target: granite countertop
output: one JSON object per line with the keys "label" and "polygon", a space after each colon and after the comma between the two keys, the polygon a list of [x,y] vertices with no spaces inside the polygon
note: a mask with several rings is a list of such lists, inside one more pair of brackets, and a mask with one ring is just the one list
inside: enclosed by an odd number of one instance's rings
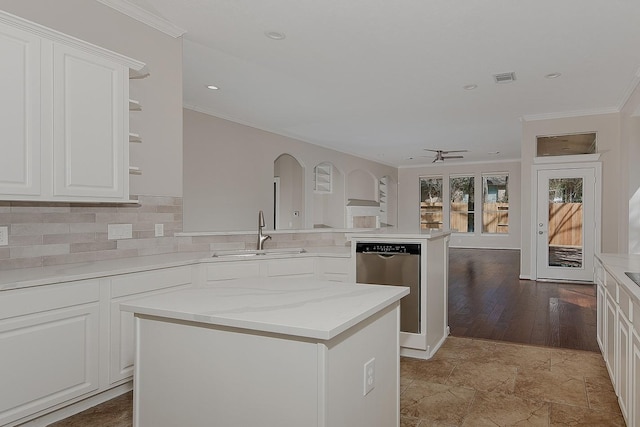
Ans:
{"label": "granite countertop", "polygon": [[635,254],[623,254],[606,253],[602,254],[596,254],[597,258],[601,260],[606,271],[614,277],[616,281],[627,289],[631,297],[640,303],[640,287],[628,277],[626,276],[625,272],[640,272],[640,255]]}
{"label": "granite countertop", "polygon": [[269,259],[311,257],[343,257],[347,258],[351,256],[350,248],[343,246],[330,246],[326,247],[315,247],[305,248],[305,253],[271,253],[257,257],[237,257],[233,256],[217,257],[211,257],[214,251],[206,252],[193,252],[173,253],[107,260],[51,266],[0,271],[0,291],[11,290],[78,280],[84,280],[163,268],[176,267],[204,263],[213,263],[239,261],[255,261]]}
{"label": "granite countertop", "polygon": [[121,304],[121,310],[151,316],[273,333],[325,340],[331,339],[370,316],[399,300],[409,293],[409,288],[396,286],[348,284],[303,278],[257,278],[221,281],[203,288],[186,289],[126,302]]}

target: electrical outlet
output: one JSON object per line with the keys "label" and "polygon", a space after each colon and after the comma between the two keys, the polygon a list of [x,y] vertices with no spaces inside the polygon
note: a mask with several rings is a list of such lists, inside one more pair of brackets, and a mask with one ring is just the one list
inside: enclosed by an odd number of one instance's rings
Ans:
{"label": "electrical outlet", "polygon": [[374,389],[375,385],[375,358],[373,358],[364,364],[364,383],[363,396],[365,396]]}
{"label": "electrical outlet", "polygon": [[108,240],[128,239],[132,238],[132,224],[108,224]]}
{"label": "electrical outlet", "polygon": [[155,237],[163,237],[164,235],[164,229],[163,224],[155,224]]}
{"label": "electrical outlet", "polygon": [[0,226],[0,246],[7,246],[8,244],[8,226]]}

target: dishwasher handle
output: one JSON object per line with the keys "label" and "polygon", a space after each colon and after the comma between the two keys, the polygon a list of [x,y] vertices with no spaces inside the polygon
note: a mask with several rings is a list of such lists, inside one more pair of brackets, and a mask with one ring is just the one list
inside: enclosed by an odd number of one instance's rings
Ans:
{"label": "dishwasher handle", "polygon": [[357,253],[360,254],[377,255],[384,258],[390,258],[396,256],[409,256],[413,255],[409,253],[404,253],[396,252],[398,253],[390,252],[369,251],[362,251]]}

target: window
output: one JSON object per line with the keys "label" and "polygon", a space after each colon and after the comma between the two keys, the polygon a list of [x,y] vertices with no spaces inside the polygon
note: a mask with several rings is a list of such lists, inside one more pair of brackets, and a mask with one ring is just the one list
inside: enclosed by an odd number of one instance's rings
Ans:
{"label": "window", "polygon": [[474,176],[456,176],[450,178],[450,227],[452,231],[462,233],[474,233]]}
{"label": "window", "polygon": [[422,230],[436,229],[443,230],[443,199],[442,197],[443,177],[420,177],[420,184],[421,193],[420,206],[420,224]]}
{"label": "window", "polygon": [[508,177],[508,174],[491,174],[482,176],[483,194],[483,199],[482,232],[489,234],[504,234],[508,233],[509,223]]}

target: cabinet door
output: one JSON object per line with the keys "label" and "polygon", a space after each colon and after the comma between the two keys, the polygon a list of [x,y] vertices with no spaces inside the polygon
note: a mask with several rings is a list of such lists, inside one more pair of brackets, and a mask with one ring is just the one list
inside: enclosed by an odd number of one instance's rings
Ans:
{"label": "cabinet door", "polygon": [[53,165],[53,198],[68,199],[73,196],[103,200],[119,200],[128,199],[128,145],[124,145],[128,138],[128,70],[123,66],[103,58],[69,46],[53,43],[53,50]]}
{"label": "cabinet door", "polygon": [[99,386],[99,292],[98,281],[85,281],[72,284],[43,286],[38,289],[32,289],[0,292],[0,410],[0,425],[5,425],[37,412],[97,390]]}
{"label": "cabinet door", "polygon": [[131,378],[133,371],[134,347],[134,328],[133,313],[120,311],[120,303],[152,295],[191,287],[191,267],[183,266],[115,276],[111,280],[110,334],[110,364],[109,379],[111,384]]}
{"label": "cabinet door", "polygon": [[148,292],[118,299],[111,302],[110,315],[111,344],[110,367],[109,379],[111,384],[119,382],[123,380],[128,380],[133,374],[134,352],[134,318],[133,313],[120,311],[120,304],[127,301],[157,294],[188,288],[191,285],[181,285],[154,292]]}
{"label": "cabinet door", "polygon": [[630,323],[619,309],[618,312],[618,322],[616,342],[616,351],[617,385],[616,390],[621,410],[625,419],[629,420],[628,412],[629,408],[630,379],[629,375],[630,371],[631,347]]}
{"label": "cabinet door", "polygon": [[604,328],[605,323],[604,319],[605,315],[605,293],[603,285],[599,282],[597,285],[597,342],[602,353],[606,352],[605,351],[604,336]]}
{"label": "cabinet door", "polygon": [[640,338],[634,331],[632,334],[632,342],[631,377],[631,388],[629,414],[629,420],[628,425],[633,426],[640,424]]}
{"label": "cabinet door", "polygon": [[605,306],[605,342],[604,340],[605,348],[605,352],[603,354],[610,377],[615,389],[617,390],[616,359],[615,355],[616,347],[616,338],[617,314],[615,302],[610,293],[606,291]]}
{"label": "cabinet door", "polygon": [[2,141],[2,152],[0,156],[0,197],[7,195],[27,196],[40,194],[40,107],[41,45],[39,37],[13,27],[0,23],[0,105],[0,133]]}

